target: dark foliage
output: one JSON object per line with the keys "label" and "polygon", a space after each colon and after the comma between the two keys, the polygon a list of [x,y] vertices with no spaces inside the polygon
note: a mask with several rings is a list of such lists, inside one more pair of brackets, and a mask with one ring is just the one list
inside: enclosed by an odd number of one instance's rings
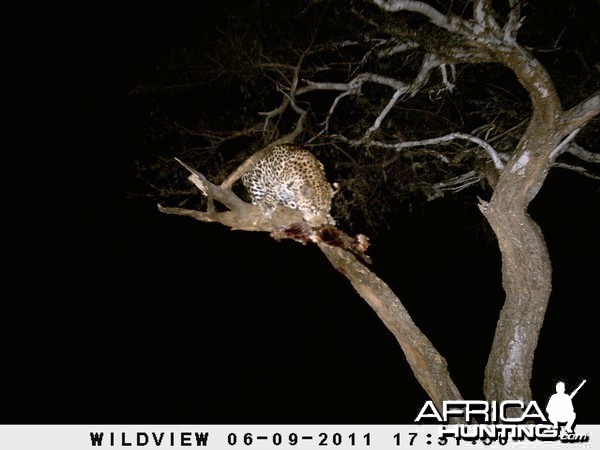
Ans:
{"label": "dark foliage", "polygon": [[[190,206],[200,205],[202,198],[190,195],[189,187],[170,159],[176,154],[200,169],[218,183],[254,151],[293,129],[297,116],[292,110],[275,117],[266,128],[260,114],[277,108],[290,84],[301,54],[305,53],[299,73],[301,82],[347,82],[358,72],[373,72],[410,83],[419,70],[425,50],[443,51],[448,44],[449,35],[415,14],[392,15],[362,1],[303,1],[284,2],[256,1],[234,6],[227,16],[219,18],[206,43],[187,45],[173,51],[156,70],[152,79],[141,84],[132,92],[155,110],[145,133],[151,148],[171,149],[160,153],[164,159],[157,162],[152,155],[141,155],[141,180],[150,185],[150,194],[166,202]],[[417,147],[399,152],[389,149],[350,146],[334,137],[339,134],[356,139],[368,129],[391,96],[390,88],[366,83],[360,96],[343,97],[330,119],[327,133],[319,134],[338,91],[317,91],[298,98],[298,105],[310,111],[298,143],[308,143],[326,166],[329,180],[339,182],[342,188],[334,204],[334,215],[349,229],[365,227],[371,232],[381,226],[397,208],[416,207],[423,202],[444,195],[435,185],[474,170],[481,181],[472,185],[467,198],[471,203],[475,195],[487,196],[495,174],[485,153],[471,143],[457,140],[441,146]],[[510,154],[527,124],[531,108],[525,91],[507,69],[492,64],[458,65],[454,90],[445,89],[438,71],[434,71],[427,85],[416,95],[406,97],[394,107],[375,136],[380,140],[391,142],[427,139],[453,132],[469,133],[485,139],[501,153]],[[572,1],[549,5],[546,1],[531,1],[526,5],[519,40],[545,64],[552,76],[566,108],[600,87],[594,17],[598,17],[598,2]],[[377,57],[378,52],[406,39],[418,43],[419,48],[390,57]],[[583,130],[578,141],[592,151],[598,147],[598,120]],[[469,1],[437,2],[436,7],[466,16],[470,15]],[[500,21],[505,9],[500,1],[497,9]]]}

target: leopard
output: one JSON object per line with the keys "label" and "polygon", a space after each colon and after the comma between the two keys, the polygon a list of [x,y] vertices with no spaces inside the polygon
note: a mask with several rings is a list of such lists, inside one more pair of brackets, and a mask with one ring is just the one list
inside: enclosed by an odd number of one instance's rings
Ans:
{"label": "leopard", "polygon": [[288,144],[275,146],[261,159],[252,166],[242,177],[242,182],[250,196],[252,203],[259,206],[264,216],[271,219],[276,208],[280,205],[292,209],[296,209],[302,212],[304,221],[313,227],[328,225],[335,225],[335,221],[331,215],[332,199],[336,192],[331,184],[327,180],[323,164],[306,148],[298,145]]}

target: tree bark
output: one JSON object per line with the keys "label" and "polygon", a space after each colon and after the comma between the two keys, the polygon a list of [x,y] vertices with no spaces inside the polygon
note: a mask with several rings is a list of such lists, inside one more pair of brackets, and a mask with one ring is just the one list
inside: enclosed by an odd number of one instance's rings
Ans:
{"label": "tree bark", "polygon": [[450,376],[446,361],[437,351],[429,340],[416,325],[398,298],[384,282],[360,262],[349,251],[323,244],[318,244],[322,251],[336,270],[345,276],[363,299],[368,303],[385,325],[393,334],[399,343],[416,378],[439,410],[442,410],[444,400],[462,400],[462,396]]}
{"label": "tree bark", "polygon": [[[396,92],[370,129],[379,129],[382,121],[402,94],[423,87],[433,67],[444,68],[442,64],[496,62],[510,68],[528,93],[532,104],[532,117],[510,161],[505,165],[491,146],[484,147],[492,157],[499,176],[489,203],[481,201],[480,209],[491,225],[497,237],[502,257],[502,282],[506,295],[485,372],[484,389],[487,400],[531,400],[530,384],[534,355],[551,291],[552,266],[541,229],[528,214],[527,207],[541,188],[556,157],[567,148],[579,129],[600,112],[600,94],[596,93],[568,111],[563,111],[554,85],[547,71],[534,56],[516,43],[516,34],[520,24],[518,7],[513,9],[508,20],[502,28],[494,18],[491,0],[473,1],[473,19],[468,20],[449,13],[441,13],[425,2],[413,0],[371,0],[386,11],[409,11],[426,16],[435,24],[457,37],[434,53],[429,53],[416,82],[410,87],[402,82],[375,74],[358,75],[349,83],[313,82],[299,88],[301,58],[295,69],[293,82],[281,106],[266,114],[266,123],[289,106],[299,115],[294,131],[275,142],[290,142],[301,133],[307,112],[295,104],[294,97],[313,90],[341,90],[328,113],[326,123],[342,95],[359,95],[362,82],[371,81],[395,88]],[[234,171],[221,186],[213,185],[201,174],[183,164],[192,174],[190,179],[208,198],[207,212],[159,207],[163,213],[191,216],[200,221],[221,223],[235,229],[270,232],[276,239],[289,237],[304,242],[317,243],[332,265],[350,281],[355,289],[373,309],[398,341],[416,377],[439,409],[444,400],[459,400],[461,396],[449,375],[446,362],[414,323],[400,301],[383,281],[365,267],[349,251],[326,244],[322,237],[329,233],[300,224],[302,219],[299,212],[278,208],[271,219],[265,218],[256,206],[246,204],[230,190],[233,184],[261,155],[260,151]],[[358,141],[345,140],[356,145],[373,144],[398,150],[408,143],[387,144],[374,141],[369,131]],[[362,251],[363,242],[357,237],[350,247]],[[228,211],[218,212],[214,207],[214,200],[225,206]],[[345,237],[338,229],[335,234]]]}
{"label": "tree bark", "polygon": [[[349,248],[365,259],[364,251],[368,246],[368,239],[361,235],[353,238],[332,226],[313,228],[303,224],[301,212],[283,207],[275,209],[272,218],[266,218],[257,206],[244,202],[229,189],[212,183],[203,175],[182,161],[177,161],[191,173],[188,179],[207,197],[207,212],[182,208],[157,206],[162,213],[187,216],[203,222],[217,222],[236,230],[269,232],[275,239],[290,238],[306,243],[310,242],[317,243],[332,265],[350,281],[357,292],[373,308],[384,324],[396,337],[417,379],[438,408],[443,409],[443,400],[462,400],[460,393],[450,377],[446,362],[416,325],[398,298],[387,285],[356,258]],[[228,209],[219,213],[215,208],[214,201],[221,203]]]}
{"label": "tree bark", "polygon": [[521,141],[515,157],[502,173],[489,203],[481,202],[480,208],[496,234],[502,257],[502,281],[506,297],[497,325],[494,339],[485,372],[484,391],[487,399],[499,401],[511,399],[526,401],[531,401],[530,381],[532,376],[533,360],[551,291],[552,268],[548,251],[541,229],[527,213],[528,204],[541,187],[550,167],[548,156],[560,143],[560,136],[552,126],[545,126],[543,121],[533,120]]}
{"label": "tree bark", "polygon": [[481,209],[497,236],[502,258],[502,281],[506,296],[497,325],[494,339],[485,371],[484,390],[487,399],[499,401],[513,399],[531,401],[531,381],[534,355],[551,292],[552,269],[548,250],[541,229],[528,214],[527,208],[542,187],[559,149],[575,136],[577,129],[598,113],[598,96],[592,96],[567,112],[563,111],[553,83],[548,73],[535,57],[522,48],[515,46],[511,52],[497,52],[497,58],[512,70],[529,94],[533,110],[532,118],[515,151],[513,157],[501,173],[490,202],[479,204]]}

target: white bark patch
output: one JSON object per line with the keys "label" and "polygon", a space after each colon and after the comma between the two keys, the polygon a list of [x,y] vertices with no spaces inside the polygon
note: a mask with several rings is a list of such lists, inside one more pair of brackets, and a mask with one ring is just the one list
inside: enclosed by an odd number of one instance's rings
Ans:
{"label": "white bark patch", "polygon": [[514,335],[514,340],[509,343],[507,359],[503,371],[503,376],[505,381],[505,385],[511,385],[512,374],[519,371],[522,371],[522,367],[520,363],[523,352],[523,338],[520,327],[516,325]]}
{"label": "white bark patch", "polygon": [[525,171],[525,167],[529,162],[530,159],[528,150],[526,150],[518,159],[515,163],[511,169],[511,173],[515,173],[519,175],[523,175]]}
{"label": "white bark patch", "polygon": [[483,6],[483,2],[479,1],[476,5],[475,10],[475,18],[477,23],[482,25],[484,24],[485,14]]}
{"label": "white bark patch", "polygon": [[538,81],[534,82],[535,89],[537,89],[540,94],[542,98],[547,98],[549,95],[549,91],[543,84]]}

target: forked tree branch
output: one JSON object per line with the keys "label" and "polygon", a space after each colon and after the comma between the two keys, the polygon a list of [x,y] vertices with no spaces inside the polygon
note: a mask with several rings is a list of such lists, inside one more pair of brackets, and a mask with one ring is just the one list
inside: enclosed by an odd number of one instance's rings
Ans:
{"label": "forked tree branch", "polygon": [[489,155],[493,162],[495,167],[501,172],[504,168],[504,164],[498,152],[488,143],[482,139],[465,133],[451,133],[446,135],[434,138],[415,141],[409,141],[394,143],[388,143],[379,141],[362,139],[356,140],[352,140],[340,135],[333,136],[353,146],[360,146],[365,145],[382,148],[393,149],[399,151],[408,148],[419,147],[433,145],[442,145],[457,139],[462,140],[467,140],[476,144],[484,150]]}
{"label": "forked tree branch", "polygon": [[576,128],[550,153],[549,158],[553,162],[557,156],[568,150],[572,141],[581,130],[581,128]]}
{"label": "forked tree branch", "polygon": [[562,120],[562,122],[565,128],[565,131],[568,135],[574,129],[581,128],[597,115],[600,114],[600,92],[597,92],[564,113]]}
{"label": "forked tree branch", "polygon": [[[267,219],[257,206],[246,203],[232,192],[232,185],[274,145],[292,142],[303,132],[308,110],[298,105],[297,98],[308,93],[327,90],[340,92],[333,101],[322,124],[320,135],[327,132],[330,120],[341,100],[347,96],[360,94],[364,83],[374,83],[394,89],[393,95],[381,108],[374,122],[361,138],[353,140],[337,135],[329,135],[355,146],[367,146],[399,150],[414,147],[445,144],[456,139],[471,141],[487,153],[501,177],[489,203],[481,201],[480,208],[496,232],[503,258],[503,283],[506,293],[506,302],[499,321],[494,344],[486,372],[486,396],[491,400],[530,399],[529,385],[534,351],[550,291],[551,269],[542,233],[527,213],[527,207],[542,185],[554,158],[564,151],[594,159],[589,155],[577,150],[572,141],[580,128],[600,111],[600,94],[596,94],[569,111],[563,112],[552,81],[543,66],[515,41],[521,11],[515,1],[511,0],[512,11],[502,30],[493,17],[492,0],[474,0],[473,20],[467,20],[450,13],[442,13],[425,2],[409,0],[371,0],[386,11],[408,11],[424,15],[436,25],[452,33],[468,37],[468,44],[459,44],[445,55],[427,54],[412,84],[376,73],[361,73],[347,82],[309,81],[300,79],[300,71],[307,49],[293,69],[293,79],[284,77],[288,86],[280,91],[283,97],[280,105],[264,114],[264,131],[270,131],[273,120],[291,109],[298,115],[294,129],[251,156],[228,176],[219,187],[183,163],[192,174],[189,179],[207,197],[208,207],[206,212],[159,206],[160,212],[186,216],[205,222],[218,222],[233,229],[268,232],[275,237],[317,243],[332,265],[350,281],[356,290],[374,310],[399,342],[416,377],[439,409],[443,400],[456,400],[462,397],[449,375],[446,362],[414,323],[399,300],[384,282],[373,274],[346,249],[334,246],[328,238],[332,233],[343,241],[345,235],[335,228],[313,229],[304,225],[299,211],[281,207],[276,209],[271,219]],[[451,88],[445,64],[483,61],[500,63],[512,69],[531,97],[534,112],[532,120],[506,167],[500,155],[486,140],[464,133],[452,133],[435,138],[408,142],[386,143],[372,138],[403,95],[416,93],[426,85],[433,69],[440,67],[444,86]],[[437,185],[438,190],[459,190],[482,179],[480,174],[472,171]],[[387,52],[378,41],[371,50],[382,57],[413,48],[411,43],[398,44]],[[227,211],[218,211],[213,202],[226,206]],[[561,162],[554,165],[575,171]]]}
{"label": "forked tree branch", "polygon": [[511,8],[508,19],[505,25],[503,30],[504,34],[504,41],[513,43],[516,42],[517,33],[522,24],[521,13],[521,6],[522,0],[509,0],[509,4]]}
{"label": "forked tree branch", "polygon": [[302,109],[296,104],[295,99],[300,76],[300,69],[306,55],[310,47],[301,55],[297,64],[294,70],[294,74],[289,94],[285,94],[282,102],[280,106],[274,110],[268,113],[265,122],[265,128],[269,120],[276,115],[280,115],[291,105],[293,110],[299,115],[294,129],[289,133],[271,142],[260,150],[254,153],[232,172],[221,184],[221,189],[230,190],[235,182],[240,179],[243,175],[273,147],[284,144],[293,142],[304,130],[304,125],[307,115],[307,111]]}
{"label": "forked tree branch", "polygon": [[567,152],[583,161],[591,163],[600,163],[600,153],[593,153],[587,150],[575,143],[571,142],[566,151]]}
{"label": "forked tree branch", "polygon": [[446,362],[416,325],[400,301],[388,286],[354,256],[351,251],[364,257],[364,252],[368,245],[368,240],[362,235],[352,238],[334,227],[328,225],[314,229],[303,223],[300,211],[278,206],[270,219],[264,216],[259,207],[244,202],[229,189],[213,184],[203,175],[182,161],[176,160],[191,173],[189,179],[212,203],[212,199],[226,206],[227,211],[219,212],[212,206],[205,212],[181,208],[158,206],[159,211],[163,213],[190,217],[203,222],[217,222],[236,230],[268,232],[275,238],[291,238],[304,243],[312,242],[317,244],[335,268],[346,277],[361,296],[371,306],[398,341],[416,377],[438,408],[442,408],[442,400],[458,400],[463,399],[449,375]]}
{"label": "forked tree branch", "polygon": [[[512,8],[504,29],[500,28],[494,17],[491,0],[473,0],[473,20],[465,20],[450,13],[443,14],[425,2],[409,0],[371,0],[385,11],[410,11],[423,15],[440,28],[469,39],[469,44],[460,55],[461,62],[478,62],[477,58],[481,55],[512,70],[529,95],[533,109],[532,118],[506,167],[497,153],[483,147],[493,158],[500,175],[490,202],[481,202],[480,208],[497,236],[502,257],[502,277],[506,298],[498,322],[486,369],[484,388],[486,399],[498,401],[517,398],[526,401],[531,399],[530,383],[532,374],[533,359],[551,290],[551,266],[548,252],[541,230],[527,213],[527,208],[542,186],[555,157],[568,149],[578,130],[600,111],[600,95],[597,93],[568,111],[563,111],[553,82],[548,72],[532,54],[516,42],[516,35],[520,22],[520,11],[514,0],[509,4]],[[401,149],[401,143],[383,146]]]}
{"label": "forked tree branch", "polygon": [[405,11],[413,12],[421,14],[430,19],[432,23],[440,27],[456,33],[464,33],[463,27],[467,27],[471,31],[472,27],[468,25],[466,21],[459,17],[452,14],[443,14],[425,2],[409,0],[371,0],[382,9],[390,12]]}

